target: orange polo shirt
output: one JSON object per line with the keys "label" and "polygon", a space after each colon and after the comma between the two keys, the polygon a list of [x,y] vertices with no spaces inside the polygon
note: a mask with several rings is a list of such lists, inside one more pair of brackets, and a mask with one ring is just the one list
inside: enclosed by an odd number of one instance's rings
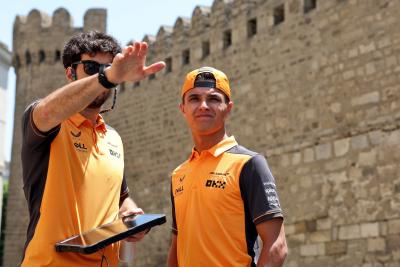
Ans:
{"label": "orange polo shirt", "polygon": [[208,150],[204,151],[200,154],[194,150],[188,160],[174,170],[172,174],[171,193],[173,221],[173,231],[177,236],[177,256],[179,266],[200,267],[208,266],[212,267],[249,266],[254,266],[254,246],[257,236],[255,225],[263,221],[279,217],[283,217],[279,202],[274,179],[263,156],[239,146],[233,137],[229,137]]}
{"label": "orange polo shirt", "polygon": [[110,127],[106,126],[101,116],[98,117],[97,124],[93,126],[92,123],[79,114],[73,116],[47,133],[40,132],[33,123],[32,116],[32,111],[37,103],[33,103],[25,112],[23,119],[23,135],[22,155],[24,191],[28,203],[30,218],[23,262],[22,267],[51,266],[99,266],[103,253],[108,259],[110,266],[118,266],[117,244],[111,245],[100,252],[89,255],[67,252],[57,253],[54,247],[55,243],[69,237],[89,230],[100,225],[110,222],[118,218],[119,202],[128,197],[128,189],[123,178],[124,159],[122,140],[116,131]]}

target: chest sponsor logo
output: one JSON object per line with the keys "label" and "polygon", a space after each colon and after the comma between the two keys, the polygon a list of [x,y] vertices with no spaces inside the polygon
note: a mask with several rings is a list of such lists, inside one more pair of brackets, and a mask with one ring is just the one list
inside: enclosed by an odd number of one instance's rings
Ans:
{"label": "chest sponsor logo", "polygon": [[119,159],[121,156],[121,154],[120,153],[115,151],[111,149],[109,149],[110,155]]}
{"label": "chest sponsor logo", "polygon": [[75,133],[72,131],[70,131],[70,132],[72,136],[77,138],[81,136],[81,131],[79,131]]}
{"label": "chest sponsor logo", "polygon": [[226,181],[220,180],[214,180],[210,179],[206,181],[205,187],[221,189],[225,189],[226,185]]}
{"label": "chest sponsor logo", "polygon": [[174,192],[175,197],[176,196],[179,195],[183,193],[184,189],[183,185],[178,187],[177,187]]}
{"label": "chest sponsor logo", "polygon": [[87,148],[84,143],[78,142],[74,142],[74,144],[75,148],[79,151],[83,151],[86,152],[87,150]]}

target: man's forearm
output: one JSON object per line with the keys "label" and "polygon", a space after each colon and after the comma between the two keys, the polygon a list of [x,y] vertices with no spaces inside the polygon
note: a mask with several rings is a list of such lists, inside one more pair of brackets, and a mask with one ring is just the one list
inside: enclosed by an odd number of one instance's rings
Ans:
{"label": "man's forearm", "polygon": [[261,252],[257,263],[257,267],[282,267],[286,256],[286,248],[275,248],[268,249],[268,247],[263,247]]}
{"label": "man's forearm", "polygon": [[52,93],[40,101],[38,105],[34,108],[33,117],[34,121],[39,130],[45,132],[51,129],[74,114],[81,111],[85,108],[99,95],[108,91],[98,83],[98,76],[97,74],[76,81],[68,84]]}
{"label": "man's forearm", "polygon": [[178,267],[177,252],[177,239],[176,235],[173,234],[172,236],[172,240],[168,255],[167,263],[166,267]]}

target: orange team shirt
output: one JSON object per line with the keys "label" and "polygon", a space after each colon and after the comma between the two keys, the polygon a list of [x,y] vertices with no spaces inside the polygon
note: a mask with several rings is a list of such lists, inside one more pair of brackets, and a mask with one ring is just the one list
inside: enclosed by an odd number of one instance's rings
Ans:
{"label": "orange team shirt", "polygon": [[228,137],[208,150],[199,153],[193,149],[190,158],[172,172],[171,194],[173,223],[172,228],[177,237],[177,257],[179,266],[201,267],[205,266],[220,267],[240,267],[255,266],[254,260],[255,254],[254,248],[257,237],[256,224],[275,218],[283,218],[274,179],[263,156],[238,145],[234,137]]}
{"label": "orange team shirt", "polygon": [[33,123],[32,112],[37,102],[30,105],[25,112],[23,118],[23,136],[22,155],[24,191],[28,204],[30,217],[22,267],[55,266],[100,266],[103,252],[111,266],[118,266],[118,245],[114,244],[107,247],[103,250],[89,255],[69,252],[56,252],[54,246],[57,242],[114,220],[118,217],[119,205],[128,195],[128,188],[123,177],[124,162],[122,141],[117,132],[105,124],[100,114],[95,126],[78,113],[45,134],[40,132]]}

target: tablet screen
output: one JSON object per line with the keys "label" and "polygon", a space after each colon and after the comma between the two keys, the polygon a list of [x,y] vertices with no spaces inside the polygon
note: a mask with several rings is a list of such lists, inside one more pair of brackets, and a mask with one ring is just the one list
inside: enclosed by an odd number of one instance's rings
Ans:
{"label": "tablet screen", "polygon": [[[60,242],[56,244],[56,250],[60,252],[65,251],[73,251],[86,253],[90,253],[112,243],[123,239],[131,235],[145,230],[157,225],[164,223],[166,220],[164,214],[142,214],[140,215],[134,215],[122,218],[119,219],[111,223],[103,225],[99,227]],[[90,248],[90,250],[85,250],[85,248]]]}

